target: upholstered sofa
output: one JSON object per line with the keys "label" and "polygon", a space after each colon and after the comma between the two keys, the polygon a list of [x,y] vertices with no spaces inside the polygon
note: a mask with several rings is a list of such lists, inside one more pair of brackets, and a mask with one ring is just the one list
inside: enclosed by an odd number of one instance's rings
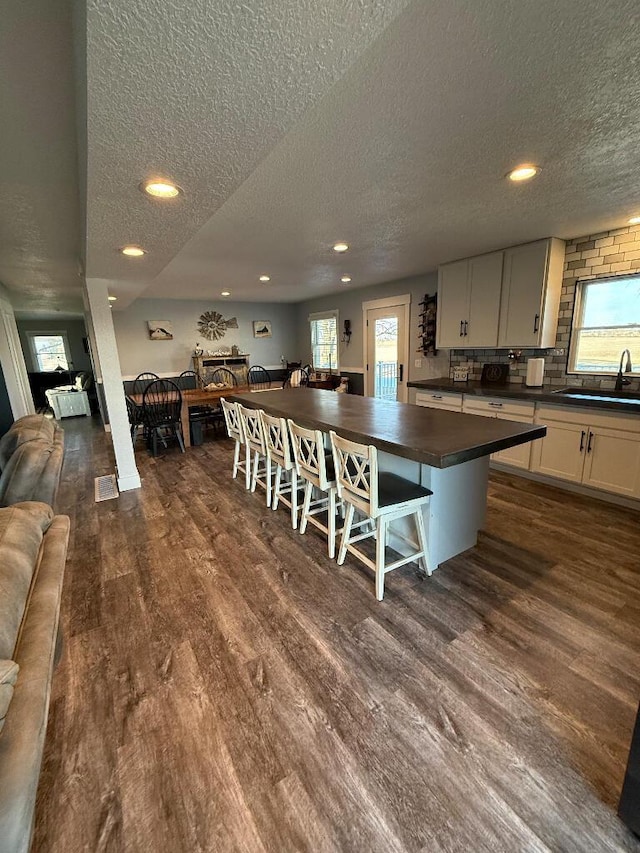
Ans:
{"label": "upholstered sofa", "polygon": [[36,796],[46,730],[52,678],[56,655],[59,613],[70,520],[65,516],[55,516],[50,506],[40,502],[21,502],[0,509],[0,848],[3,853],[27,853],[31,842]]}
{"label": "upholstered sofa", "polygon": [[17,420],[0,440],[0,507],[8,506],[21,501],[40,501],[54,507],[62,467],[64,451],[64,432],[58,425],[56,421],[43,415],[28,415]]}

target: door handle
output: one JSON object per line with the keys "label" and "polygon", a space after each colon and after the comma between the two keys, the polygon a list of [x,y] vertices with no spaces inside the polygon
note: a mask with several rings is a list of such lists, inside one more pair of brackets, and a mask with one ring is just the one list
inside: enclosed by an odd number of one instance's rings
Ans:
{"label": "door handle", "polygon": [[584,448],[584,444],[586,435],[586,433],[583,429],[581,432],[580,449],[579,447],[580,452],[582,452]]}
{"label": "door handle", "polygon": [[467,336],[468,332],[468,321],[465,320],[464,323],[464,336]]}
{"label": "door handle", "polygon": [[592,449],[592,442],[594,434],[590,430],[589,435],[587,447],[587,453],[591,453]]}
{"label": "door handle", "polygon": [[462,319],[460,322],[460,331],[459,335],[461,338],[464,334],[464,322]]}
{"label": "door handle", "polygon": [[403,370],[404,366],[403,364],[399,364],[399,373],[398,380],[401,384],[403,381]]}
{"label": "door handle", "polygon": [[534,333],[538,331],[539,326],[540,314],[536,314],[534,320],[534,327],[533,329]]}

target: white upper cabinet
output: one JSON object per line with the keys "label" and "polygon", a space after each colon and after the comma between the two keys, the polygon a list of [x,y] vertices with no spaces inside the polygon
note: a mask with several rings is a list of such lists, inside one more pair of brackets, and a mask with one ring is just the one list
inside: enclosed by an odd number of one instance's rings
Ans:
{"label": "white upper cabinet", "polygon": [[442,265],[439,269],[437,335],[437,346],[445,348],[497,347],[503,259],[503,251]]}
{"label": "white upper cabinet", "polygon": [[555,344],[565,251],[565,243],[555,238],[551,238],[504,250],[504,259],[498,347],[551,347]]}
{"label": "white upper cabinet", "polygon": [[565,243],[555,237],[439,266],[437,334],[437,347],[442,348],[551,347],[555,344],[565,251]]}

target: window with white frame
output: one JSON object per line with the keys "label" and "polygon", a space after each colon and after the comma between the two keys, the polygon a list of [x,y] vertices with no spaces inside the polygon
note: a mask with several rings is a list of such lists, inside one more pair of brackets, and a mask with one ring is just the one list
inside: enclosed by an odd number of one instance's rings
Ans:
{"label": "window with white frame", "polygon": [[70,352],[66,332],[26,332],[30,344],[34,367],[37,371],[46,372],[52,372],[59,368],[65,371],[69,370],[71,365]]}
{"label": "window with white frame", "polygon": [[604,278],[579,282],[576,287],[576,295],[568,369],[569,373],[614,374],[618,372],[622,353],[627,348],[630,352],[634,375],[640,375],[640,275]]}
{"label": "window with white frame", "polygon": [[338,310],[309,315],[313,369],[318,370],[338,370]]}

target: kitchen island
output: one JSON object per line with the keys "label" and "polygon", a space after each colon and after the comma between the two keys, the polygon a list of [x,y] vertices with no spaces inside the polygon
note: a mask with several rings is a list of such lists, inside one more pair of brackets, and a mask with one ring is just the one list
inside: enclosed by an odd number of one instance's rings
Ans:
{"label": "kitchen island", "polygon": [[[252,408],[263,408],[268,414],[291,419],[303,426],[328,432],[331,428],[346,439],[377,446],[380,470],[390,471],[433,490],[433,496],[424,512],[429,542],[431,568],[476,545],[478,531],[484,523],[488,482],[489,454],[545,436],[546,427],[420,407],[408,404],[305,388],[295,388],[239,395],[228,394],[227,399]],[[407,552],[400,537],[391,538],[392,544],[400,553]]]}

